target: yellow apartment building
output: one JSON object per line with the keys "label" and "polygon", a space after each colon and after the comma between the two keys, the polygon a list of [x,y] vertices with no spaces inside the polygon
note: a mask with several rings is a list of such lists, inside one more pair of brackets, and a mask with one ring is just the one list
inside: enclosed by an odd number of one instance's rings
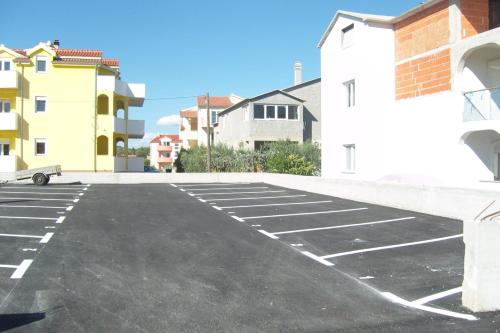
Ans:
{"label": "yellow apartment building", "polygon": [[144,135],[144,120],[129,120],[129,107],[142,107],[145,99],[145,85],[127,83],[121,80],[118,59],[103,59],[101,50],[62,49],[58,40],[51,42],[41,43],[29,49],[13,49],[0,44],[0,173],[10,173],[20,170],[59,164],[63,171],[143,171],[143,158],[121,156],[120,152],[127,151],[130,139],[141,139]]}

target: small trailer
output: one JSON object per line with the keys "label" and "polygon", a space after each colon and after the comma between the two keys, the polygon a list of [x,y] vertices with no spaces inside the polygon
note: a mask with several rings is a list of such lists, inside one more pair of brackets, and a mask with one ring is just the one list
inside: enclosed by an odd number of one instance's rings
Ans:
{"label": "small trailer", "polygon": [[15,174],[16,180],[33,179],[32,180],[34,184],[40,186],[47,185],[50,180],[50,176],[56,175],[61,177],[61,169],[60,165],[51,166],[31,169],[18,171]]}

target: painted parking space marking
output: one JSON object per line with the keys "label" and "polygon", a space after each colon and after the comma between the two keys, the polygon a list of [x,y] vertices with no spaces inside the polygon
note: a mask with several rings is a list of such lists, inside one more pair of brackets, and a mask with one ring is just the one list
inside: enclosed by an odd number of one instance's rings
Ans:
{"label": "painted parking space marking", "polygon": [[350,251],[322,256],[323,259],[327,259],[355,254],[369,252],[378,251],[402,247],[413,246],[430,243],[442,241],[459,238],[463,237],[463,234],[454,235],[445,237],[431,239],[420,241],[393,245],[377,247],[358,250]]}
{"label": "painted parking space marking", "polygon": [[16,234],[5,234],[1,233],[0,236],[1,237],[23,238],[27,238],[40,239],[40,243],[48,243],[48,242],[51,238],[53,235],[53,233],[47,233],[43,236],[30,235]]}
{"label": "painted parking space marking", "polygon": [[78,193],[80,192],[74,193],[69,193],[55,192],[50,193],[38,192],[18,191],[6,191],[0,190],[0,194],[5,194],[3,193],[10,194],[27,194],[46,195],[83,195],[83,193]]}
{"label": "painted parking space marking", "polygon": [[241,217],[239,218],[243,220],[260,219],[275,218],[279,217],[298,216],[312,215],[331,214],[347,212],[358,211],[362,210],[366,210],[369,208],[363,207],[361,208],[346,209],[340,210],[321,211],[315,212],[297,213],[272,215],[260,216]]}
{"label": "painted parking space marking", "polygon": [[57,218],[39,217],[29,217],[11,216],[0,216],[0,219],[16,219],[33,220],[57,220]]}
{"label": "painted parking space marking", "polygon": [[455,288],[438,293],[421,298],[416,300],[412,302],[413,304],[422,305],[439,299],[447,297],[454,294],[461,293],[463,289],[462,287],[459,287]]}
{"label": "painted parking space marking", "polygon": [[413,220],[417,218],[413,217],[404,217],[406,218],[402,218],[386,220],[377,221],[343,225],[326,227],[322,227],[305,229],[300,229],[287,231],[275,232],[271,233],[274,235],[277,235],[297,233],[316,231],[335,229],[354,227],[370,225],[374,225],[378,224],[395,222]]}
{"label": "painted parking space marking", "polygon": [[27,259],[28,260],[23,260],[20,265],[0,265],[0,269],[1,268],[15,269],[14,270],[13,274],[9,277],[12,279],[21,279],[27,270],[30,266],[32,264],[33,260]]}
{"label": "painted parking space marking", "polygon": [[46,198],[20,197],[0,197],[0,200],[18,200],[37,201],[75,201],[72,199],[68,199],[50,198]]}
{"label": "painted parking space marking", "polygon": [[240,218],[236,216],[232,215],[231,217],[239,222],[246,222]]}
{"label": "painted parking space marking", "polygon": [[451,317],[463,319],[472,321],[477,320],[479,319],[473,315],[460,313],[442,309],[430,307],[422,304],[418,304],[408,301],[388,292],[382,292],[381,295],[392,302],[398,304],[402,305],[406,307],[413,308],[429,312]]}
{"label": "painted parking space marking", "polygon": [[[10,205],[0,204],[0,207],[13,208],[30,208],[53,209],[68,209],[68,207],[49,206],[40,206],[34,205],[36,206],[24,205]],[[72,207],[71,205],[70,207]]]}
{"label": "painted parking space marking", "polygon": [[[63,190],[77,190],[79,189],[68,187],[48,187],[46,186],[42,188],[25,186],[6,186],[3,188],[8,189],[19,189],[41,191]],[[88,187],[86,187],[82,190],[84,190]],[[0,191],[1,193],[1,189]]]}
{"label": "painted parking space marking", "polygon": [[243,208],[261,207],[274,206],[278,206],[299,205],[317,204],[324,203],[330,203],[334,201],[330,200],[326,200],[324,201],[303,202],[289,203],[281,203],[265,204],[251,205],[231,206],[217,207],[221,209],[220,210],[224,209]]}
{"label": "painted parking space marking", "polygon": [[304,197],[308,195],[288,195],[286,196],[273,196],[259,197],[255,197],[235,198],[223,198],[205,199],[204,202],[211,201],[226,201],[245,200],[253,200],[268,199],[285,198],[289,198]]}
{"label": "painted parking space marking", "polygon": [[62,216],[58,218],[55,223],[58,224],[62,224],[66,218],[65,216]]}
{"label": "painted parking space marking", "polygon": [[265,186],[263,187],[230,187],[232,188],[225,187],[217,188],[199,189],[189,189],[189,191],[204,191],[223,190],[238,190],[263,189],[267,189],[270,187]]}
{"label": "painted parking space marking", "polygon": [[326,266],[334,266],[334,264],[320,257],[315,255],[312,253],[308,251],[302,251],[301,253],[306,256]]}
{"label": "painted parking space marking", "polygon": [[193,187],[200,186],[198,187],[205,186],[229,186],[234,185],[238,186],[243,185],[250,185],[250,183],[207,183],[205,184],[185,184],[187,185],[180,184],[174,185],[176,184],[171,184],[172,186],[177,187]]}
{"label": "painted parking space marking", "polygon": [[213,193],[205,193],[201,194],[189,193],[187,194],[191,195],[199,196],[204,195],[222,195],[241,194],[250,194],[269,193],[279,193],[288,192],[285,190],[272,190],[268,191],[261,191],[257,192],[253,191],[247,192],[237,192]]}
{"label": "painted parking space marking", "polygon": [[66,209],[66,211],[73,211],[71,210],[75,207],[73,206],[67,206]]}
{"label": "painted parking space marking", "polygon": [[277,239],[279,238],[273,235],[273,234],[268,232],[264,230],[257,230],[261,233],[267,236],[272,239]]}

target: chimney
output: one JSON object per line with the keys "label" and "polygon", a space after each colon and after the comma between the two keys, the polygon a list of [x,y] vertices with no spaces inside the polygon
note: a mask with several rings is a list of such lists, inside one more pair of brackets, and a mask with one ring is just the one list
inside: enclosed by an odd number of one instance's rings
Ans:
{"label": "chimney", "polygon": [[53,43],[53,46],[55,49],[59,49],[60,45],[60,40],[56,39],[55,39]]}
{"label": "chimney", "polygon": [[294,68],[294,85],[297,85],[302,83],[302,65],[300,62],[296,62]]}

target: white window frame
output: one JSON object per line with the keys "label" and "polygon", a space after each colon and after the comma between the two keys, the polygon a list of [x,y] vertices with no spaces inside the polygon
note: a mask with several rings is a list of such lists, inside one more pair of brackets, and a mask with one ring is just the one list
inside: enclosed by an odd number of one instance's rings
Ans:
{"label": "white window frame", "polygon": [[355,108],[356,104],[356,88],[355,79],[353,79],[343,83],[346,89],[347,105],[345,106],[349,109]]}
{"label": "white window frame", "polygon": [[[214,124],[218,123],[218,112],[214,110],[211,110],[210,113],[210,125],[212,128]],[[215,113],[215,121],[213,121],[214,115]]]}
{"label": "white window frame", "polygon": [[[35,96],[35,100],[34,111],[35,114],[46,114],[48,111],[48,100],[47,96]],[[37,102],[39,101],[45,101],[45,110],[43,111],[37,111]]]}
{"label": "white window frame", "polygon": [[[10,144],[9,140],[5,139],[0,139],[0,156],[10,156],[10,152],[11,148],[10,149]],[[8,155],[4,155],[4,146],[7,145],[9,146],[9,153]]]}
{"label": "white window frame", "polygon": [[341,30],[341,45],[342,49],[345,49],[351,47],[354,43],[354,39],[355,27],[354,23],[348,25]]}
{"label": "white window frame", "polygon": [[[254,104],[254,109],[256,105],[263,106],[264,108],[264,118],[255,118],[255,110],[253,110],[252,119],[258,121],[270,120],[273,121],[299,121],[299,109],[299,105],[277,104],[261,104],[258,103]],[[297,108],[297,118],[295,119],[290,119],[289,116],[289,109],[290,105]],[[282,106],[286,107],[286,118],[278,118],[278,106]],[[269,106],[274,107],[274,113],[275,117],[273,118],[268,118],[267,115],[267,107]]]}
{"label": "white window frame", "polygon": [[[45,138],[35,138],[34,141],[34,155],[37,156],[47,156],[48,154],[48,140]],[[37,151],[37,144],[39,143],[44,143],[45,145],[45,153],[43,154],[38,154]]]}
{"label": "white window frame", "polygon": [[345,173],[355,173],[356,171],[356,145],[354,144],[344,144],[343,146],[345,150]]}
{"label": "white window frame", "polygon": [[[36,56],[35,59],[35,69],[36,73],[47,73],[48,71],[48,57],[46,56]],[[38,65],[38,61],[45,61],[45,70],[39,70]]]}
{"label": "white window frame", "polygon": [[[1,108],[0,109],[0,113],[10,113],[12,109],[12,104],[10,100],[0,99],[0,104]],[[9,112],[5,111],[5,105],[9,104]]]}
{"label": "white window frame", "polygon": [[9,69],[8,71],[12,71],[13,66],[12,61],[8,58],[0,58],[0,71],[6,71],[5,68],[5,63],[9,63]]}

